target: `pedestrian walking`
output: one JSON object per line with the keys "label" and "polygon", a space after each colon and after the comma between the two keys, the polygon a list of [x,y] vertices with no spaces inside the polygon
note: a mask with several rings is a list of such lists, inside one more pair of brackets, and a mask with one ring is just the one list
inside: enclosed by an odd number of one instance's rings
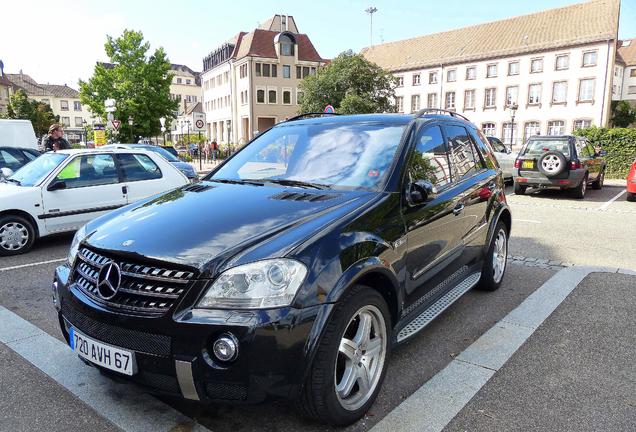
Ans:
{"label": "pedestrian walking", "polygon": [[209,162],[210,154],[210,144],[207,142],[205,142],[203,148],[205,160],[205,164]]}
{"label": "pedestrian walking", "polygon": [[71,149],[71,146],[68,141],[64,138],[64,131],[62,125],[55,123],[49,127],[48,135],[44,138],[42,142],[44,151],[54,151],[66,149]]}
{"label": "pedestrian walking", "polygon": [[218,145],[215,139],[211,143],[212,162],[215,163],[216,161],[216,157],[218,149]]}

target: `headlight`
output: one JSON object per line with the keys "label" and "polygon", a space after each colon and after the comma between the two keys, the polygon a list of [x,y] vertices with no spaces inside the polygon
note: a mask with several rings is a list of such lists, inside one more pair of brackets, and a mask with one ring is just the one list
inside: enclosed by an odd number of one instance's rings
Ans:
{"label": "headlight", "polygon": [[289,259],[271,259],[243,265],[226,270],[217,278],[198,304],[198,308],[217,308],[256,309],[282,307],[290,305],[295,295],[305,278],[307,271],[306,267],[300,262]]}
{"label": "headlight", "polygon": [[75,233],[69,252],[68,257],[68,263],[70,267],[73,267],[79,248],[80,243],[86,236],[86,230],[84,225]]}

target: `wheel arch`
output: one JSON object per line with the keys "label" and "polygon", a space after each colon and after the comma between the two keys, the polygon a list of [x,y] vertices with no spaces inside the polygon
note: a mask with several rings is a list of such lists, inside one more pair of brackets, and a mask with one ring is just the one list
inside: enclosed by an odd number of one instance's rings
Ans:
{"label": "wheel arch", "polygon": [[32,215],[27,212],[23,210],[15,209],[0,211],[0,217],[9,216],[13,215],[14,216],[19,216],[25,219],[31,223],[34,229],[35,233],[35,237],[36,239],[40,237],[40,228],[37,222]]}

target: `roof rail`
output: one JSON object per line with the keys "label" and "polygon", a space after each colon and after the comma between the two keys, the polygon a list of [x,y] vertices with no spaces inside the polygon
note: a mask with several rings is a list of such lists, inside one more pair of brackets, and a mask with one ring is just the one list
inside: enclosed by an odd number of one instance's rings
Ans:
{"label": "roof rail", "polygon": [[308,117],[315,117],[329,115],[341,115],[338,113],[315,112],[311,112],[309,113],[304,113],[284,120],[284,122],[299,120]]}
{"label": "roof rail", "polygon": [[470,123],[470,120],[464,116],[453,111],[443,109],[435,108],[426,108],[418,111],[414,116],[414,118],[419,118],[424,115],[430,113],[438,113],[450,115],[451,117],[455,117],[460,118]]}

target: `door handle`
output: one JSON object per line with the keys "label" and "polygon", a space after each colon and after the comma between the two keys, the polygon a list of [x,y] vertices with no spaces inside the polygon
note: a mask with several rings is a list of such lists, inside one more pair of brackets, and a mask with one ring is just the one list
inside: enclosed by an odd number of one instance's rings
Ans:
{"label": "door handle", "polygon": [[122,186],[122,192],[123,194],[127,194],[128,192],[127,186]]}
{"label": "door handle", "polygon": [[464,210],[465,206],[462,204],[458,204],[452,211],[454,215],[458,215]]}
{"label": "door handle", "polygon": [[493,190],[496,188],[496,182],[492,181],[487,185],[487,188],[492,191]]}

